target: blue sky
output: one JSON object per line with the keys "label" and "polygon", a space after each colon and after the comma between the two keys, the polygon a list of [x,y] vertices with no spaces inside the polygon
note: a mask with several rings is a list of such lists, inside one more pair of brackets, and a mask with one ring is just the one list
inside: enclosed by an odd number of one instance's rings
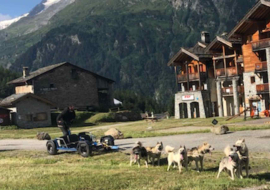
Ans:
{"label": "blue sky", "polygon": [[28,12],[36,5],[42,1],[43,0],[0,0],[0,21],[3,20],[5,20],[10,18],[14,18]]}

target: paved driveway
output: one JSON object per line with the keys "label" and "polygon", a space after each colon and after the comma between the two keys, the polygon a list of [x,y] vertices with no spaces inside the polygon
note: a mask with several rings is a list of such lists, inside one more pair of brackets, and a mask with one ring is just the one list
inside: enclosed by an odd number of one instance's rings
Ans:
{"label": "paved driveway", "polygon": [[[187,148],[189,148],[200,145],[204,142],[208,142],[214,146],[216,150],[222,151],[226,145],[233,145],[235,141],[241,138],[245,138],[247,145],[251,151],[270,151],[270,130],[259,130],[255,131],[241,131],[232,133],[225,135],[215,135],[210,133],[196,134],[191,134],[168,136],[161,137],[141,138],[126,139],[120,140],[116,140],[116,144],[120,146],[121,149],[127,150],[133,147],[136,141],[141,141],[144,146],[151,146],[155,145],[157,141],[162,141],[165,146],[168,145],[175,147],[182,145],[186,145]],[[10,139],[5,140],[0,140],[0,151],[7,150],[46,150],[46,141],[40,141],[32,139],[15,139],[17,140]]]}

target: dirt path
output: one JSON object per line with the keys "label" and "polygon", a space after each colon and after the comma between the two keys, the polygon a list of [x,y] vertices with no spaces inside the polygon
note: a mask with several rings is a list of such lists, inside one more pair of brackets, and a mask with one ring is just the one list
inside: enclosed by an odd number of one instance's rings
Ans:
{"label": "dirt path", "polygon": [[[191,134],[168,136],[159,137],[143,138],[126,139],[120,140],[116,140],[116,144],[122,149],[127,150],[133,147],[136,141],[140,141],[146,146],[152,146],[157,143],[155,142],[162,141],[166,147],[167,144],[174,147],[178,147],[180,145],[186,145],[187,148],[189,148],[200,145],[204,142],[208,142],[214,146],[216,150],[222,151],[226,145],[230,145],[234,144],[234,142],[240,138],[245,138],[249,150],[255,152],[259,152],[270,151],[270,130],[259,130],[257,131],[241,131],[225,135],[218,136],[210,133],[196,134]],[[26,139],[20,139],[16,140],[10,139],[5,140],[0,140],[0,151],[9,150],[46,150],[46,141],[42,141]]]}

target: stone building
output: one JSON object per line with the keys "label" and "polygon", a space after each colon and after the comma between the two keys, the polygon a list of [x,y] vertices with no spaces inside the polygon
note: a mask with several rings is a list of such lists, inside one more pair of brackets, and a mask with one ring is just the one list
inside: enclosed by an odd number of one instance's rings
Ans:
{"label": "stone building", "polygon": [[21,93],[19,94],[14,94],[4,99],[0,102],[0,106],[12,110],[12,124],[16,125],[21,128],[27,128],[46,127],[51,126],[51,107],[52,107],[56,106],[49,101],[45,99],[35,95],[31,93]]}
{"label": "stone building", "polygon": [[263,0],[259,0],[257,3],[245,16],[233,29],[228,35],[228,38],[232,39],[237,39],[241,40],[241,46],[242,50],[244,67],[243,80],[245,88],[245,101],[246,107],[250,110],[246,115],[256,115],[260,113],[263,114],[263,110],[269,110],[269,92],[270,70],[270,1]]}
{"label": "stone building", "polygon": [[[0,107],[0,126],[4,126],[11,125],[10,116],[10,110],[2,107]],[[1,103],[1,99],[0,101]]]}
{"label": "stone building", "polygon": [[33,72],[29,73],[28,68],[24,67],[23,70],[23,76],[8,83],[15,85],[15,90],[16,94],[27,93],[32,93],[36,95],[46,99],[53,103],[57,108],[62,109],[70,105],[74,105],[76,109],[87,110],[85,109],[106,108],[110,108],[113,104],[113,85],[114,81],[110,79],[106,78],[84,69],[67,62],[64,62],[39,69]]}
{"label": "stone building", "polygon": [[169,61],[168,65],[174,67],[175,69],[176,78],[178,87],[178,91],[175,95],[175,118],[202,118],[211,117],[213,114],[216,115],[216,98],[214,78],[214,71],[212,61],[212,55],[205,49],[210,41],[209,33],[205,32],[202,32],[201,41],[197,43],[194,47],[189,49],[181,48],[179,52]]}

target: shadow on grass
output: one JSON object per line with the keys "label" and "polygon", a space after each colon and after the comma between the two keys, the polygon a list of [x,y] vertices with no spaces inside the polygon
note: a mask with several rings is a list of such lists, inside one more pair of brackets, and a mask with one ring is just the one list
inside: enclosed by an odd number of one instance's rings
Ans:
{"label": "shadow on grass", "polygon": [[9,149],[7,150],[0,150],[0,154],[2,152],[7,152],[16,151],[16,149]]}
{"label": "shadow on grass", "polygon": [[204,169],[204,171],[214,172],[218,172],[219,168],[218,166],[216,167]]}
{"label": "shadow on grass", "polygon": [[266,173],[257,174],[253,174],[249,176],[249,178],[261,180],[270,181],[270,172],[266,172]]}

